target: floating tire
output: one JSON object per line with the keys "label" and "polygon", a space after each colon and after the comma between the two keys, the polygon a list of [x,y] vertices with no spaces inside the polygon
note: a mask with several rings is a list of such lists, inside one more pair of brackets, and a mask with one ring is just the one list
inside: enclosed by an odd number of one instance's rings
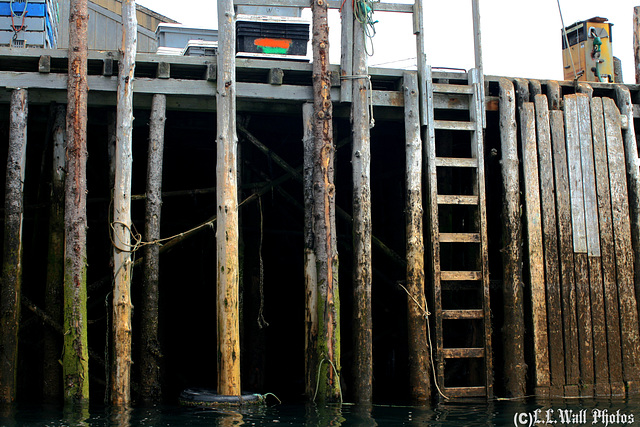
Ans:
{"label": "floating tire", "polygon": [[265,403],[265,397],[259,394],[244,392],[239,396],[218,395],[215,390],[197,388],[183,390],[178,398],[181,405],[195,407],[205,407],[236,406],[260,405]]}

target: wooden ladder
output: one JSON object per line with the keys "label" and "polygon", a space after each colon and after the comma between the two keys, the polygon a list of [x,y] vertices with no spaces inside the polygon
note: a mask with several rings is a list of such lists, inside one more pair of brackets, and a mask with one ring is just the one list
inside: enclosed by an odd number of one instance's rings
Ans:
{"label": "wooden ladder", "polygon": [[[426,70],[427,136],[427,174],[430,220],[432,282],[433,286],[433,316],[435,327],[436,380],[441,392],[448,397],[493,397],[493,379],[489,298],[489,285],[483,147],[483,113],[484,93],[481,73],[475,68],[455,79],[458,84],[434,83],[430,66]],[[451,110],[437,108],[434,104],[446,108],[446,99],[463,99],[469,110]]]}

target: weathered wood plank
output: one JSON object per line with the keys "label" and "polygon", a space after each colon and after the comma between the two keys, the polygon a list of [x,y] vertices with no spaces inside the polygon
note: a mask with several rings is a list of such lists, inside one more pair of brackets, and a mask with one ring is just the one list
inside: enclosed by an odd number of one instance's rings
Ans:
{"label": "weathered wood plank", "polygon": [[516,98],[517,102],[516,105],[518,110],[523,107],[524,103],[530,102],[529,85],[528,80],[520,78],[515,78],[514,83],[516,91]]}
{"label": "weathered wood plank", "polygon": [[566,152],[564,124],[564,116],[562,111],[550,111],[550,122],[553,151],[554,172],[556,191],[556,205],[560,259],[562,299],[566,381],[565,392],[566,396],[578,396],[578,388],[580,372],[579,368],[578,329],[577,324],[573,244],[570,203],[569,179]]}
{"label": "weathered wood plank", "polygon": [[530,100],[531,102],[535,102],[535,97],[542,94],[542,89],[541,84],[539,80],[530,80],[529,83]]}
{"label": "weathered wood plank", "polygon": [[595,168],[594,164],[592,134],[590,100],[588,94],[577,94],[578,107],[579,133],[583,189],[585,208],[585,216],[589,273],[589,286],[591,301],[590,313],[592,318],[593,352],[594,356],[595,390],[596,395],[610,394],[607,361],[606,327],[604,309],[604,299],[600,255],[600,235],[596,188]]}
{"label": "weathered wood plank", "polygon": [[634,292],[634,270],[633,249],[630,243],[631,230],[630,215],[630,208],[628,200],[625,160],[625,149],[622,135],[619,125],[619,115],[618,110],[611,99],[603,98],[608,163],[609,169],[609,180],[611,195],[611,203],[615,253],[616,257],[616,269],[621,326],[623,377],[631,393],[637,391],[639,375],[640,338],[638,328],[637,303]]}
{"label": "weathered wood plank", "polygon": [[586,227],[587,251],[590,256],[600,256],[600,248],[598,218],[596,187],[595,172],[593,156],[593,148],[591,126],[591,115],[589,99],[585,94],[577,94],[578,114],[578,131],[583,190],[585,223]]}
{"label": "weathered wood plank", "polygon": [[574,252],[581,253],[587,253],[587,240],[586,231],[584,193],[582,179],[582,168],[580,148],[578,112],[577,95],[568,95],[564,97],[565,109],[565,118],[566,148],[568,164],[573,232],[574,248]]}
{"label": "weathered wood plank", "polygon": [[544,280],[546,288],[549,332],[549,353],[551,373],[551,386],[561,390],[565,383],[564,348],[562,329],[557,326],[562,324],[562,315],[557,235],[556,226],[556,206],[551,143],[548,103],[545,95],[537,94],[534,98],[535,104],[538,151],[538,156],[541,200],[544,253]]}
{"label": "weathered wood plank", "polygon": [[581,388],[580,392],[581,396],[588,397],[593,396],[593,388],[595,376],[594,371],[593,336],[591,316],[591,307],[589,273],[589,262],[587,253],[574,253],[574,259],[577,303],[576,303],[578,327],[579,345],[580,375]]}
{"label": "weathered wood plank", "polygon": [[407,266],[406,277],[407,289],[410,295],[407,296],[408,312],[409,368],[410,374],[409,388],[412,400],[425,403],[430,399],[429,367],[427,334],[424,310],[426,306],[424,287],[424,259],[422,191],[422,143],[420,135],[420,124],[418,79],[416,73],[405,73],[404,80],[405,102],[406,176],[406,249]]}
{"label": "weathered wood plank", "polygon": [[526,395],[526,365],[524,357],[524,284],[522,276],[522,230],[520,200],[519,167],[515,99],[514,85],[506,78],[499,81],[500,111],[499,121],[502,157],[501,161],[502,171],[503,205],[502,216],[502,235],[504,322],[502,330],[504,343],[505,375],[506,394],[511,397],[520,397]]}
{"label": "weathered wood plank", "polygon": [[534,385],[537,393],[546,393],[551,383],[550,374],[547,321],[547,310],[544,279],[544,258],[540,196],[534,104],[529,102],[524,102],[520,112],[521,137],[523,164],[525,205],[527,240],[528,244],[530,288],[533,313],[534,357]]}
{"label": "weathered wood plank", "polygon": [[624,395],[624,388],[622,374],[621,343],[620,338],[620,325],[615,265],[615,256],[613,240],[613,229],[611,207],[611,196],[609,182],[609,173],[602,99],[596,97],[591,100],[591,112],[594,160],[596,176],[602,271],[603,275],[604,299],[606,322],[608,367],[609,379],[612,395]]}
{"label": "weathered wood plank", "polygon": [[353,74],[353,33],[354,20],[353,11],[353,3],[347,3],[340,9],[341,25],[341,51],[340,74],[341,79],[340,92],[340,102],[350,102],[352,98],[352,81],[351,77]]}

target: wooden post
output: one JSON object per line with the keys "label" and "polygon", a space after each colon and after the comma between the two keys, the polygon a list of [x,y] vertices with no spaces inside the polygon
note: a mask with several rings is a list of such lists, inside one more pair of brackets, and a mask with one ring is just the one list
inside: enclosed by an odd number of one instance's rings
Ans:
{"label": "wooden post", "polygon": [[340,102],[351,102],[353,89],[353,71],[354,41],[353,37],[354,33],[354,22],[353,3],[346,2],[340,9],[341,19],[341,56],[340,71],[341,83]]}
{"label": "wooden post", "polygon": [[541,395],[548,395],[550,382],[546,302],[544,280],[544,265],[542,225],[538,168],[534,103],[524,102],[520,112],[520,116],[523,164],[525,204],[525,209],[527,225],[530,287],[533,312],[533,330],[535,375],[534,380],[535,393]]}
{"label": "wooden post", "polygon": [[567,162],[563,113],[558,110],[551,110],[550,115],[551,136],[553,148],[554,175],[556,188],[556,209],[557,215],[561,286],[562,290],[563,324],[565,360],[565,387],[564,392],[566,396],[579,397],[579,353],[577,317],[572,225],[568,167]]}
{"label": "wooden post", "polygon": [[611,392],[612,396],[623,396],[625,392],[622,376],[621,343],[620,336],[620,323],[615,264],[615,253],[613,239],[613,228],[611,206],[611,197],[609,181],[609,173],[602,98],[593,98],[591,102],[591,115],[593,140],[594,162],[597,184],[597,194],[601,250],[601,261],[603,277],[605,315],[606,319],[606,334],[608,362],[608,370]]}
{"label": "wooden post", "polygon": [[[638,330],[637,300],[634,296],[634,254],[633,247],[629,243],[629,236],[633,236],[632,228],[633,210],[629,202],[631,192],[627,188],[627,174],[625,174],[625,152],[627,156],[627,168],[629,164],[628,141],[620,132],[620,115],[612,100],[608,98],[603,98],[603,103],[609,172],[609,180],[611,196],[612,219],[614,231],[614,243],[616,259],[616,269],[621,326],[623,377],[630,395],[638,393],[640,375],[640,338]],[[633,181],[629,179],[629,187],[633,187]],[[631,175],[630,171],[626,172]]]}
{"label": "wooden post", "polygon": [[317,359],[318,320],[317,297],[317,279],[315,246],[314,237],[314,209],[313,186],[314,159],[313,110],[313,103],[304,103],[303,108],[303,121],[304,135],[303,140],[304,160],[303,175],[304,197],[304,240],[305,244],[304,253],[305,297],[305,394],[310,401],[313,397],[316,381]]}
{"label": "wooden post", "polygon": [[64,284],[64,331],[63,364],[64,394],[66,402],[89,402],[89,377],[87,331],[87,259],[86,236],[87,229],[86,198],[87,189],[86,178],[87,148],[87,51],[88,11],[87,0],[73,0],[70,5],[68,62],[69,62],[67,118],[66,119],[67,132],[65,194],[65,261]]}
{"label": "wooden post", "polygon": [[429,345],[427,340],[426,317],[426,311],[424,260],[422,188],[422,149],[419,101],[418,76],[414,73],[405,72],[403,76],[404,86],[405,135],[406,147],[406,210],[407,272],[406,284],[408,293],[407,299],[408,309],[409,383],[410,394],[413,401],[424,404],[429,401],[430,397]]}
{"label": "wooden post", "polygon": [[358,77],[353,80],[352,113],[352,156],[351,160],[353,171],[353,277],[354,299],[353,327],[354,339],[354,398],[357,403],[372,403],[372,384],[373,380],[371,290],[372,271],[371,260],[371,226],[370,151],[370,129],[373,118],[369,114],[369,86],[366,47],[364,24],[356,20],[353,25],[353,74]]}
{"label": "wooden post", "polygon": [[[160,372],[161,350],[158,333],[159,313],[159,272],[160,266],[159,254],[160,244],[152,244],[145,247],[144,268],[142,290],[144,297],[141,302],[141,342],[142,346],[141,363],[141,396],[143,401],[148,404],[156,404],[161,402]],[[162,198],[162,178],[165,116],[166,108],[166,95],[155,94],[152,100],[150,123],[150,132],[148,154],[145,225],[145,242],[152,242],[160,238],[160,225]]]}
{"label": "wooden post", "polygon": [[132,333],[131,316],[132,307],[131,300],[132,247],[131,242],[131,190],[132,168],[133,98],[133,90],[137,36],[137,26],[135,0],[124,0],[122,4],[123,36],[122,57],[119,63],[116,147],[116,168],[114,194],[113,233],[114,274],[113,309],[113,343],[114,351],[111,386],[111,401],[113,405],[128,406],[131,401],[130,389],[131,349],[131,337]]}
{"label": "wooden post", "polygon": [[236,107],[235,34],[236,17],[232,0],[219,0],[217,5],[218,15],[218,25],[220,37],[217,61],[217,140],[216,193],[218,214],[216,235],[217,245],[217,305],[218,393],[222,395],[233,395],[237,396],[241,395],[240,374],[239,300],[239,245],[237,189],[237,159]]}
{"label": "wooden post", "polygon": [[543,231],[545,279],[549,333],[549,350],[551,374],[551,390],[553,395],[560,396],[564,394],[565,375],[563,334],[560,326],[562,322],[562,311],[559,266],[555,192],[550,129],[548,103],[546,96],[538,94],[535,98],[536,119],[538,143],[538,153]]}
{"label": "wooden post", "polygon": [[0,290],[0,403],[10,403],[15,401],[17,388],[18,348],[18,337],[21,301],[22,261],[23,186],[25,175],[27,132],[28,97],[26,89],[16,89],[11,92],[10,113],[10,129],[5,188],[4,242],[3,251],[2,282]]}
{"label": "wooden post", "polygon": [[480,99],[482,100],[481,111],[482,128],[486,128],[486,106],[484,101],[485,97],[483,62],[481,36],[481,24],[479,0],[472,0],[473,27],[474,35],[474,45],[475,67],[478,72],[480,92]]}
{"label": "wooden post", "polygon": [[571,206],[576,293],[576,302],[578,325],[580,372],[580,379],[582,383],[581,396],[592,396],[594,380],[594,362],[589,271],[587,225],[585,214],[585,201],[581,153],[580,146],[581,130],[585,129],[585,124],[581,128],[578,97],[586,98],[586,95],[578,94],[564,96],[565,110],[565,117],[566,147],[569,177],[570,196]]}
{"label": "wooden post", "polygon": [[546,93],[549,104],[549,110],[559,110],[561,106],[561,89],[559,83],[556,81],[548,81],[547,84],[547,93]]}
{"label": "wooden post", "polygon": [[500,132],[502,157],[501,161],[503,188],[502,234],[503,242],[503,280],[504,324],[502,329],[504,344],[505,376],[505,388],[508,397],[523,397],[526,393],[526,377],[527,367],[524,357],[524,284],[522,276],[522,227],[521,220],[519,172],[515,99],[514,85],[507,79],[501,78],[499,84]]}
{"label": "wooden post", "polygon": [[616,85],[616,92],[617,104],[621,114],[626,116],[628,125],[626,129],[622,132],[626,162],[629,197],[629,203],[631,226],[631,234],[633,253],[633,262],[636,267],[634,279],[636,299],[640,299],[640,162],[638,151],[634,121],[633,106],[629,89],[621,85]]}
{"label": "wooden post", "polygon": [[635,65],[635,80],[636,84],[640,84],[640,6],[634,6],[633,27],[633,45]]}
{"label": "wooden post", "polygon": [[[64,203],[65,153],[66,138],[65,125],[66,107],[58,104],[55,108],[55,117],[53,131],[53,162],[52,169],[51,202],[49,218],[49,240],[48,247],[47,280],[45,287],[45,309],[47,314],[59,324],[62,324],[63,312],[62,308],[64,280]],[[43,393],[46,401],[57,402],[61,396],[62,388],[62,371],[59,361],[62,350],[60,335],[51,328],[46,328],[44,339],[44,350]]]}
{"label": "wooden post", "polygon": [[338,278],[338,260],[335,212],[334,156],[335,150],[333,139],[333,111],[330,93],[331,85],[329,70],[329,32],[327,16],[327,3],[323,0],[313,0],[312,5],[313,90],[314,98],[314,193],[315,241],[318,288],[318,391],[317,398],[321,401],[341,401],[340,378],[340,320]]}

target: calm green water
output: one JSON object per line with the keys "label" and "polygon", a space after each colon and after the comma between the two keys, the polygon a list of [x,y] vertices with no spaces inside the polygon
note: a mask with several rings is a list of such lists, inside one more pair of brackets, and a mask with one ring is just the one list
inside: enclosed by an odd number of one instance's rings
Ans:
{"label": "calm green water", "polygon": [[125,412],[119,412],[103,407],[92,407],[82,412],[66,411],[61,408],[26,405],[4,408],[0,414],[0,425],[5,426],[240,426],[391,426],[414,425],[447,426],[542,426],[546,425],[601,426],[640,425],[640,400],[579,400],[537,401],[532,399],[524,401],[506,401],[455,403],[445,403],[429,408],[375,405],[369,408],[364,408],[353,405],[329,406],[279,404],[258,408],[235,410],[198,409],[173,406],[166,406],[155,408],[135,408]]}

